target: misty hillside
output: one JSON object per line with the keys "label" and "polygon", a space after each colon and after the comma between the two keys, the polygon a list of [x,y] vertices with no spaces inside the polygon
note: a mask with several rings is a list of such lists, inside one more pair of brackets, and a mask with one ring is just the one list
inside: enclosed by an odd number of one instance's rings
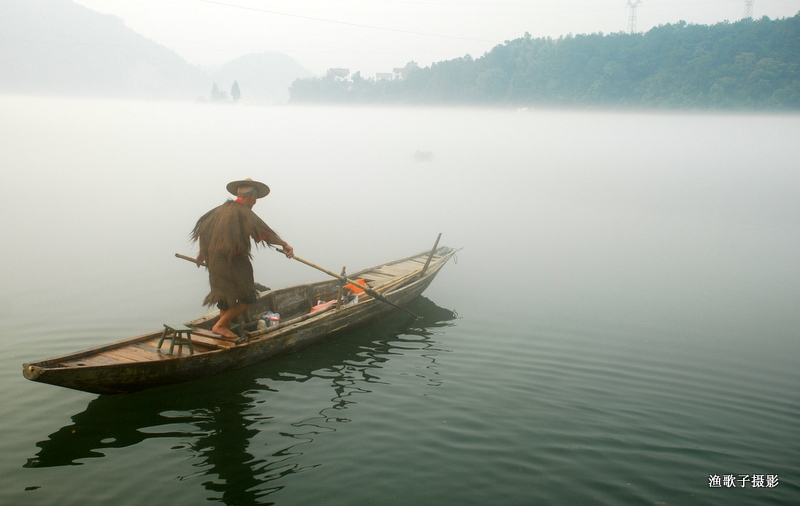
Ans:
{"label": "misty hillside", "polygon": [[196,95],[206,88],[207,78],[202,71],[190,65],[175,53],[137,34],[125,26],[122,20],[113,16],[101,14],[67,0],[4,0],[0,5],[0,73],[0,91],[27,94],[61,94],[110,97],[171,98]]}
{"label": "misty hillside", "polygon": [[234,80],[239,82],[243,101],[285,101],[288,97],[288,89],[294,79],[312,74],[287,56],[266,53],[244,57],[229,63],[212,75],[186,62],[177,53],[141,36],[125,26],[120,18],[95,12],[68,0],[1,0],[0,8],[0,93],[193,100],[199,97],[209,97],[212,86],[216,81],[222,90],[229,90]]}
{"label": "misty hillside", "polygon": [[569,35],[556,39],[525,36],[496,46],[479,58],[465,57],[439,62],[423,69],[412,61],[405,67],[402,79],[386,80],[365,79],[356,73],[350,80],[341,80],[335,75],[295,81],[290,91],[292,102],[463,104],[562,107],[618,107],[800,110],[800,17],[799,13],[793,17],[772,20],[767,17],[706,25],[694,25],[682,22],[655,27],[644,33]]}

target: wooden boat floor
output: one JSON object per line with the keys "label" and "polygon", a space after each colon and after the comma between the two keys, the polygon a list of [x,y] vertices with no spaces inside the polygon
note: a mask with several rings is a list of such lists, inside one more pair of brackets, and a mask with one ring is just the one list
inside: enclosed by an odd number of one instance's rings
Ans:
{"label": "wooden boat floor", "polygon": [[379,287],[384,284],[388,283],[397,278],[395,277],[397,276],[383,275],[379,273],[373,272],[366,276],[368,282],[368,286],[373,287]]}
{"label": "wooden boat floor", "polygon": [[395,263],[384,265],[371,271],[365,275],[372,280],[374,285],[380,285],[386,282],[390,282],[398,278],[420,269],[425,265],[425,259],[411,258]]}
{"label": "wooden boat floor", "polygon": [[[105,351],[89,356],[81,357],[71,360],[60,362],[59,367],[80,367],[99,366],[138,362],[148,362],[171,359],[177,357],[191,355],[187,344],[182,347],[175,345],[172,356],[168,354],[170,342],[166,339],[159,350],[158,345],[161,335],[156,335],[148,339]],[[197,329],[198,333],[192,332],[191,338],[195,355],[232,347],[235,343],[222,339],[208,331]]]}

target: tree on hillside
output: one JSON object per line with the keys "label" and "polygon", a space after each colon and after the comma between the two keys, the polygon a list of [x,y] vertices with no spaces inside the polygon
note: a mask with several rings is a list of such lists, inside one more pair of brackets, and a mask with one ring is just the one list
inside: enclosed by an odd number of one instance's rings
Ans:
{"label": "tree on hillside", "polygon": [[226,100],[227,96],[225,92],[220,90],[217,84],[215,82],[212,87],[211,91],[210,102],[221,102]]}
{"label": "tree on hillside", "polygon": [[241,96],[241,94],[238,83],[239,82],[235,81],[232,86],[230,94],[232,99],[234,103],[238,102]]}

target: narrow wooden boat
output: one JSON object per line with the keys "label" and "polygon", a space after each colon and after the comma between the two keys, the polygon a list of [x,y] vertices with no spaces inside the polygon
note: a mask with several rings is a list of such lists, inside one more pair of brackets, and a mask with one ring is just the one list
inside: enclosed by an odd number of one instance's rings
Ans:
{"label": "narrow wooden boat", "polygon": [[[187,346],[175,346],[171,355],[169,338],[159,347],[163,329],[121,341],[58,357],[23,364],[23,375],[31,380],[99,394],[128,393],[214,375],[255,364],[276,356],[292,353],[330,339],[364,325],[387,313],[401,308],[422,294],[456,250],[445,246],[433,250],[363,270],[347,276],[353,280],[363,279],[380,300],[363,293],[348,303],[338,301],[340,280],[332,279],[261,292],[257,301],[248,308],[239,330],[241,337],[236,340],[226,339],[210,331],[220,314],[216,311],[184,324],[191,329],[192,350]],[[259,323],[259,316],[272,312],[280,315],[280,323],[269,327]],[[338,302],[319,305],[318,301],[329,301],[334,299]]]}

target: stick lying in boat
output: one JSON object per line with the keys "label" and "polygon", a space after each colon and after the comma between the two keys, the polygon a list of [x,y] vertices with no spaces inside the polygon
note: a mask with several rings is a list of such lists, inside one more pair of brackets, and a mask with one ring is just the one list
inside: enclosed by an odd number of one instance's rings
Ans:
{"label": "stick lying in boat", "polygon": [[[393,303],[385,298],[382,294],[364,285],[358,284],[358,286],[375,299],[379,300],[407,313],[417,319],[421,319],[421,317],[410,311]],[[339,280],[344,283],[348,283],[348,279],[344,277],[299,257],[295,255],[293,258],[300,262],[323,272]],[[278,249],[277,251],[286,255],[286,252],[282,249]]]}

